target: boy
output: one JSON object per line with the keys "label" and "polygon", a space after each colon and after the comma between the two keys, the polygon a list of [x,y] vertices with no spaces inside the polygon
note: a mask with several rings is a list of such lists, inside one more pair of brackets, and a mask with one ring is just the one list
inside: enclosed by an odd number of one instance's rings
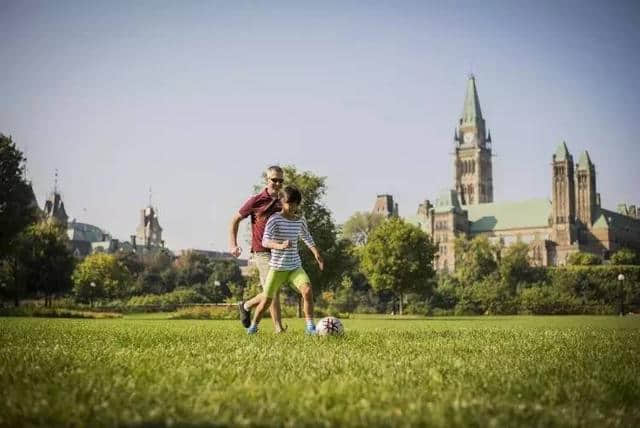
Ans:
{"label": "boy", "polygon": [[298,242],[300,237],[312,252],[321,270],[323,270],[324,262],[309,232],[305,219],[297,216],[296,211],[301,201],[301,192],[293,186],[286,186],[282,192],[281,200],[282,208],[280,212],[272,215],[267,222],[262,242],[263,247],[272,249],[269,264],[270,268],[265,283],[263,292],[259,297],[252,323],[246,331],[250,334],[257,333],[259,323],[264,312],[285,282],[290,282],[299,291],[303,298],[303,307],[306,323],[306,333],[315,334],[315,326],[313,320],[313,295],[310,281],[308,276],[302,267],[301,261],[298,251]]}

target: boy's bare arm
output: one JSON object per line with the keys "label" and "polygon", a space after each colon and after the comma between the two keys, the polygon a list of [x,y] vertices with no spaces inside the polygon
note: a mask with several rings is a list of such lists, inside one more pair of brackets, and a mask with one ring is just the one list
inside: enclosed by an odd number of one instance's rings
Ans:
{"label": "boy's bare arm", "polygon": [[311,251],[315,258],[321,271],[323,270],[324,266],[324,261],[322,256],[318,250],[315,246],[309,246],[310,251]]}
{"label": "boy's bare arm", "polygon": [[291,241],[287,240],[282,241],[270,240],[263,240],[263,246],[266,248],[274,249],[278,249],[282,250],[291,247]]}

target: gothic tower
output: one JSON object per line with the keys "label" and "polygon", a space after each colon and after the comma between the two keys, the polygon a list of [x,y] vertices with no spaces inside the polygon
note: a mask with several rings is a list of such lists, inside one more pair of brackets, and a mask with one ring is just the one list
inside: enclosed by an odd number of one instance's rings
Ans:
{"label": "gothic tower", "polygon": [[572,245],[575,239],[575,233],[574,229],[575,219],[575,192],[574,169],[573,159],[568,150],[565,142],[562,142],[553,156],[552,168],[552,221],[556,235],[556,241],[561,246],[567,246]]}
{"label": "gothic tower", "polygon": [[454,178],[455,188],[463,205],[493,202],[493,194],[491,136],[485,126],[485,121],[482,116],[475,79],[472,74],[468,81],[462,116],[454,133],[455,150],[454,167]]}
{"label": "gothic tower", "polygon": [[596,205],[596,187],[595,166],[591,161],[588,152],[585,150],[581,155],[578,163],[575,175],[575,182],[577,193],[576,205],[577,217],[580,223],[588,228],[592,227],[594,209]]}

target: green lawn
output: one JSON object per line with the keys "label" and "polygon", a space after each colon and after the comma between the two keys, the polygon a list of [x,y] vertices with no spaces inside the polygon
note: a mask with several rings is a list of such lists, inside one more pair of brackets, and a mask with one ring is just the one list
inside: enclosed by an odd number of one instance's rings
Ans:
{"label": "green lawn", "polygon": [[249,338],[237,321],[168,321],[164,313],[104,320],[20,318],[0,318],[0,426],[90,426],[143,425],[234,426],[239,425],[282,426],[590,426],[640,426],[640,317],[470,317],[419,319],[364,317],[344,320],[346,335],[340,338],[320,338],[303,336],[301,320],[288,320],[289,333],[274,336],[266,318],[261,333]]}

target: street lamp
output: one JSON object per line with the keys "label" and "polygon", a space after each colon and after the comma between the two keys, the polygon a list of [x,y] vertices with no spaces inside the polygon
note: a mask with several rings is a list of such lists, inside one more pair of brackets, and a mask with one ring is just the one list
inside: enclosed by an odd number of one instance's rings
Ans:
{"label": "street lamp", "polygon": [[623,304],[624,300],[623,292],[624,292],[623,288],[623,284],[625,277],[621,272],[617,277],[619,285],[618,289],[619,293],[619,316],[623,316],[624,314],[624,308]]}
{"label": "street lamp", "polygon": [[92,281],[90,284],[91,289],[90,298],[90,307],[93,308],[93,300],[95,291],[94,291],[96,286],[95,282]]}

